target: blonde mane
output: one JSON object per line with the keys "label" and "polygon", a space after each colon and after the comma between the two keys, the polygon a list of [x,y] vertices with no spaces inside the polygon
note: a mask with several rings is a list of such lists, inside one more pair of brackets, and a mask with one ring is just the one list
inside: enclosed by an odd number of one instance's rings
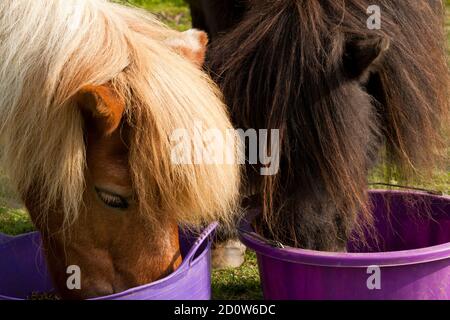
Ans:
{"label": "blonde mane", "polygon": [[32,192],[37,194],[44,216],[51,208],[62,207],[66,221],[75,221],[83,201],[86,167],[83,119],[74,100],[76,94],[83,86],[110,83],[127,102],[126,119],[132,132],[129,148],[129,162],[134,187],[140,208],[153,222],[169,219],[188,224],[197,224],[216,219],[227,220],[237,200],[239,173],[235,165],[218,164],[202,165],[176,165],[171,162],[170,153],[171,147],[170,136],[173,131],[180,128],[192,129],[195,122],[224,131],[231,128],[220,94],[211,80],[193,65],[168,47],[165,41],[179,34],[160,24],[153,16],[136,9],[125,7],[102,0],[2,0],[0,4],[0,135],[4,168],[22,196]]}

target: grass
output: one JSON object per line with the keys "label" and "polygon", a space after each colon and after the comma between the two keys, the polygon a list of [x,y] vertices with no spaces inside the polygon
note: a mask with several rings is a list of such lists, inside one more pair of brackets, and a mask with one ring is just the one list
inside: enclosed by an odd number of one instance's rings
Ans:
{"label": "grass", "polygon": [[[254,252],[247,252],[245,264],[241,268],[222,270],[214,270],[212,276],[213,298],[226,300],[231,299],[261,299],[262,295],[256,258]],[[9,185],[5,177],[0,172],[0,232],[15,235],[31,231],[33,227],[26,212],[15,199],[14,192],[8,188]],[[191,22],[188,8],[183,0],[115,0],[116,2],[139,7],[150,11],[171,27],[183,31],[191,28]],[[430,183],[419,179],[414,182],[414,186],[440,191],[450,195],[450,168],[445,172],[437,172]],[[371,180],[379,182],[382,175],[382,168],[377,168],[371,176]],[[450,30],[450,9],[447,21],[447,28]],[[450,6],[450,0],[446,0],[447,6]],[[449,31],[448,38],[450,43],[450,33]],[[394,179],[391,183],[397,183]]]}
{"label": "grass", "polygon": [[212,290],[214,299],[225,300],[254,300],[263,298],[261,289],[258,269],[256,257],[255,253],[248,250],[245,257],[245,262],[241,268],[220,270],[213,270],[212,277]]}
{"label": "grass", "polygon": [[0,233],[3,233],[11,235],[17,235],[29,232],[35,229],[33,226],[26,211],[22,209],[13,209],[5,207],[0,207]]}
{"label": "grass", "polygon": [[183,31],[188,30],[191,26],[191,20],[189,10],[184,0],[115,0],[115,2],[139,7],[149,11],[155,14],[158,18],[169,26],[178,30]]}
{"label": "grass", "polygon": [[0,233],[5,233],[11,235],[16,235],[32,231],[34,228],[26,211],[23,207],[15,193],[9,186],[11,186],[6,176],[0,170]]}

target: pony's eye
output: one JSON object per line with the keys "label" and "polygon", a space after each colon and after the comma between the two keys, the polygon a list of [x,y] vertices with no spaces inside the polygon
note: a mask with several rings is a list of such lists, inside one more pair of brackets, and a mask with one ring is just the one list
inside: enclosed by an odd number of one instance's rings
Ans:
{"label": "pony's eye", "polygon": [[121,209],[123,210],[128,208],[129,204],[127,200],[121,196],[98,188],[94,189],[96,190],[98,196],[103,203],[108,206],[115,209]]}

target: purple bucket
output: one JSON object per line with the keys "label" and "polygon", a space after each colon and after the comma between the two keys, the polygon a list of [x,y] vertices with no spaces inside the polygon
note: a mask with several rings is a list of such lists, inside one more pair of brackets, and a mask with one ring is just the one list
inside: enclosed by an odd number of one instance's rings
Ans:
{"label": "purple bucket", "polygon": [[256,252],[259,266],[264,295],[266,299],[307,300],[345,300],[349,299],[362,300],[407,300],[450,299],[450,197],[413,192],[387,191],[375,191],[370,193],[375,217],[375,235],[367,239],[368,245],[362,247],[352,243],[348,243],[348,253],[335,253],[289,248],[274,248],[254,233],[250,224],[244,220],[241,226],[240,236],[243,243]]}
{"label": "purple bucket", "polygon": [[[217,227],[217,223],[212,223],[198,237],[192,234],[180,232],[180,238],[183,261],[180,267],[173,273],[167,277],[156,282],[128,290],[123,292],[108,296],[97,298],[92,300],[211,300],[211,250],[212,234]],[[53,292],[53,287],[41,248],[40,234],[36,232],[15,237],[9,237],[0,233],[0,300],[23,300],[34,292]]]}

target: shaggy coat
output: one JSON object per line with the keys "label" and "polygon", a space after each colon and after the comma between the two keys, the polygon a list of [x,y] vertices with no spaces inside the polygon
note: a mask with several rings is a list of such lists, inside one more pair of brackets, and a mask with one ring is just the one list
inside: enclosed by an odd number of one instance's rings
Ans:
{"label": "shaggy coat", "polygon": [[[64,298],[88,298],[108,295],[146,284],[165,277],[179,266],[182,260],[178,226],[199,227],[212,221],[229,221],[235,210],[239,193],[239,166],[234,163],[215,162],[181,163],[174,161],[173,152],[177,142],[173,135],[180,129],[192,138],[200,125],[203,130],[213,129],[222,135],[233,129],[219,89],[199,66],[203,62],[207,39],[206,33],[193,30],[182,33],[168,29],[147,12],[123,6],[104,0],[0,0],[0,134],[2,166],[22,198],[36,227],[41,233],[48,267],[59,294]],[[83,272],[79,290],[71,290],[67,285],[67,266],[78,265]],[[236,139],[230,139],[226,144],[214,145],[218,151],[233,155],[236,150]],[[188,140],[185,145],[206,148],[213,144],[208,139]]]}
{"label": "shaggy coat", "polygon": [[[223,91],[236,127],[279,129],[281,138],[281,162],[279,175],[265,177],[258,175],[258,168],[247,166],[248,190],[260,196],[259,205],[263,206],[263,214],[259,225],[266,236],[289,245],[322,250],[341,250],[354,229],[360,232],[371,223],[370,207],[367,203],[367,175],[378,159],[382,159],[405,178],[425,166],[430,172],[442,158],[444,145],[441,136],[444,124],[448,125],[448,71],[445,46],[443,4],[435,0],[398,1],[390,0],[350,0],[340,1],[318,0],[267,0],[227,1],[227,6],[223,9],[220,0],[192,1],[194,26],[210,30],[213,41],[210,49],[208,67]],[[370,30],[367,25],[370,14],[366,11],[373,4],[381,8],[381,29]],[[242,15],[242,6],[247,9]]]}

